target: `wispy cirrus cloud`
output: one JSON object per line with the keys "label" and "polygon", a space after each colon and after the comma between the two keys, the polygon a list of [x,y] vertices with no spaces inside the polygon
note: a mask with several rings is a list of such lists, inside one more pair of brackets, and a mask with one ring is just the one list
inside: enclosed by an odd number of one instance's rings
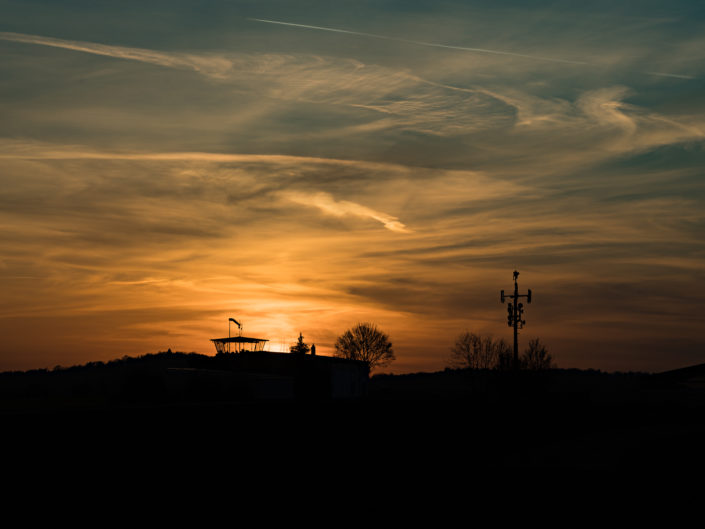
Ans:
{"label": "wispy cirrus cloud", "polygon": [[225,78],[233,67],[232,63],[223,57],[182,53],[166,52],[139,48],[100,44],[91,42],[68,40],[42,36],[8,32],[0,32],[0,40],[60,48],[65,49],[120,59],[131,60],[172,68],[185,69],[192,69],[204,75],[216,78]]}
{"label": "wispy cirrus cloud", "polygon": [[247,87],[275,99],[344,106],[371,112],[377,129],[392,128],[418,130],[437,135],[450,135],[484,129],[489,122],[497,119],[496,109],[491,108],[493,100],[474,90],[459,91],[441,84],[429,82],[405,70],[364,63],[351,59],[305,54],[253,54],[243,53],[217,54],[191,54],[102,44],[15,33],[0,32],[0,39],[10,41],[61,48],[69,50],[147,63],[169,68],[193,70],[205,76]]}
{"label": "wispy cirrus cloud", "polygon": [[[512,51],[474,47],[452,45],[400,38],[343,29],[301,24],[264,19],[252,18],[248,19],[257,22],[306,29],[331,32],[386,40],[426,47],[504,56],[517,58],[578,66],[597,66],[596,64],[580,60],[570,59],[553,56],[546,56],[526,54]],[[640,73],[647,75],[685,79],[694,79],[693,76],[675,73],[652,71],[644,71]]]}
{"label": "wispy cirrus cloud", "polygon": [[[203,199],[203,189],[214,189],[221,180],[219,167],[231,166],[246,168],[239,173],[229,173],[233,185],[240,184],[237,192],[233,192],[233,196],[267,196],[316,208],[326,214],[338,217],[351,217],[378,221],[388,230],[398,233],[412,233],[409,229],[396,217],[350,200],[336,200],[330,193],[316,190],[316,185],[321,185],[325,180],[316,180],[331,170],[349,170],[358,176],[358,184],[366,179],[364,175],[384,174],[389,177],[402,178],[410,173],[410,168],[393,164],[317,157],[190,152],[144,152],[120,153],[94,150],[79,146],[65,146],[14,140],[0,140],[0,159],[21,161],[42,160],[57,162],[131,162],[149,164],[208,167],[209,181],[202,183],[199,193]],[[200,172],[185,170],[179,174],[178,180],[193,180],[199,178]],[[248,174],[258,174],[265,168],[272,168],[271,175],[253,180]],[[151,188],[152,195],[156,190],[148,182],[139,186],[144,190]],[[308,174],[306,181],[302,181],[298,174]],[[185,234],[184,225],[177,229]],[[178,188],[177,182],[171,182]],[[297,191],[303,187],[306,191]]]}
{"label": "wispy cirrus cloud", "polygon": [[408,228],[396,217],[375,210],[357,203],[345,200],[336,201],[329,193],[321,192],[317,192],[312,194],[296,192],[285,192],[281,194],[283,198],[292,202],[316,208],[328,215],[332,215],[338,217],[351,216],[361,218],[367,218],[375,220],[383,224],[385,228],[393,232],[400,233],[410,233],[413,231]]}
{"label": "wispy cirrus cloud", "polygon": [[[659,116],[623,102],[630,91],[622,85],[585,91],[574,100],[552,97],[548,98],[500,85],[495,87],[471,86],[456,86],[427,80],[406,70],[365,63],[351,59],[302,54],[235,53],[225,54],[195,54],[110,45],[16,33],[0,32],[0,39],[17,42],[53,47],[158,65],[169,68],[193,70],[207,77],[235,84],[238,88],[262,93],[275,100],[304,102],[320,105],[342,106],[368,113],[362,123],[340,127],[347,134],[361,134],[392,129],[409,130],[443,137],[466,136],[514,126],[536,128],[563,132],[566,127],[579,131],[598,126],[608,129],[616,127],[634,137],[648,120],[649,136],[653,138]],[[671,136],[675,142],[701,135],[696,124],[679,124],[676,119],[660,119],[661,139]],[[641,142],[637,137],[630,143],[624,143],[625,149]]]}

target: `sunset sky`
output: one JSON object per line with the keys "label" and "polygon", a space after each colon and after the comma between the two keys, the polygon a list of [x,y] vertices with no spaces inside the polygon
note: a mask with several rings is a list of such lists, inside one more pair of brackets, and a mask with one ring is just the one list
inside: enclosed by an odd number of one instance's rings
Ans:
{"label": "sunset sky", "polygon": [[518,269],[520,290],[533,289],[519,345],[539,336],[561,367],[657,371],[705,362],[705,3],[698,1],[391,1],[114,1],[0,0],[0,370],[64,366],[167,350],[215,354],[210,338],[227,336],[229,316],[243,322],[243,335],[269,338],[271,351],[287,350],[300,333],[323,354],[332,354],[336,337],[358,322],[372,321],[389,334],[397,358],[385,371],[398,373],[444,369],[456,336],[466,330],[512,339],[499,291],[512,289],[512,271]]}

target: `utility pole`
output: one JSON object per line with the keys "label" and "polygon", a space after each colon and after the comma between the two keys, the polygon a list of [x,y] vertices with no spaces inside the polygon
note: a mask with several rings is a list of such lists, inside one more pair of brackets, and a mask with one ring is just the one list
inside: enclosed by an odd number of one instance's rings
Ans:
{"label": "utility pole", "polygon": [[520,295],[517,281],[519,273],[516,269],[513,273],[514,285],[514,294],[505,296],[504,290],[501,290],[501,303],[505,303],[505,297],[514,301],[507,303],[508,314],[507,319],[508,326],[513,327],[514,340],[513,357],[513,366],[514,370],[518,370],[519,366],[518,341],[518,329],[523,328],[526,322],[523,319],[523,303],[518,302],[519,298],[523,297],[527,298],[527,303],[531,303],[531,298],[532,294],[530,288],[527,294]]}

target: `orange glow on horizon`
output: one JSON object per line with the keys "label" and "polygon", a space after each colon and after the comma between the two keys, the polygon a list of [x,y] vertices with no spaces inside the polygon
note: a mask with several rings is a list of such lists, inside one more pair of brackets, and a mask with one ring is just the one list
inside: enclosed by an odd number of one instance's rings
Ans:
{"label": "orange glow on horizon", "polygon": [[[533,291],[519,345],[541,337],[559,366],[623,370],[662,370],[703,362],[703,183],[705,116],[696,84],[704,69],[694,50],[705,49],[699,25],[635,23],[615,7],[615,17],[582,17],[574,6],[565,10],[473,8],[471,18],[460,2],[436,6],[421,25],[422,12],[368,5],[344,15],[353,33],[320,30],[340,27],[334,6],[326,16],[302,8],[311,25],[265,24],[243,16],[172,10],[161,32],[115,33],[112,15],[92,17],[96,30],[85,32],[61,7],[49,18],[19,3],[4,14],[11,32],[0,32],[3,97],[0,107],[0,370],[43,368],[171,350],[215,354],[211,338],[226,336],[229,316],[244,322],[243,334],[268,339],[268,350],[286,352],[300,334],[323,355],[332,355],[337,337],[359,322],[372,322],[389,335],[397,359],[384,371],[398,373],[445,369],[455,338],[465,330],[511,339],[498,291],[511,288],[512,270],[520,270],[520,285]],[[449,42],[442,44],[435,21],[441,20]],[[134,5],[128,16],[145,16],[144,7]],[[394,35],[380,54],[379,36]],[[663,15],[645,7],[645,16],[661,21]]]}

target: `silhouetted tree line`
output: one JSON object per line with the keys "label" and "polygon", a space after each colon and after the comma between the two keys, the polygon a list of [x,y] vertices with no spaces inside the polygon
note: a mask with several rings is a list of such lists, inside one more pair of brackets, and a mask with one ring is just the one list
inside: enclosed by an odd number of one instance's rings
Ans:
{"label": "silhouetted tree line", "polygon": [[82,371],[95,370],[125,366],[148,365],[160,365],[169,364],[170,367],[205,367],[211,357],[193,352],[189,353],[166,351],[135,356],[124,355],[120,358],[107,361],[91,361],[84,364],[69,366],[57,365],[52,368],[41,368],[22,371],[7,371],[0,373],[0,376],[38,375],[52,373],[73,373]]}
{"label": "silhouetted tree line", "polygon": [[[78,406],[108,406],[128,404],[169,403],[192,400],[199,401],[237,400],[244,397],[243,389],[226,378],[233,370],[236,359],[198,354],[167,351],[139,356],[127,356],[106,362],[98,361],[75,366],[0,373],[0,412],[4,409],[51,409]],[[177,376],[185,377],[183,384],[176,378],[166,376],[170,369],[176,369]]]}
{"label": "silhouetted tree line", "polygon": [[[503,339],[496,339],[489,335],[483,335],[466,331],[459,335],[451,349],[450,363],[452,367],[472,369],[495,370],[509,370],[513,368],[513,351],[507,342]],[[546,346],[537,338],[530,340],[520,359],[519,365],[520,369],[539,371],[556,367],[552,357],[548,352]]]}
{"label": "silhouetted tree line", "polygon": [[[335,357],[364,362],[371,371],[376,367],[383,367],[389,365],[395,358],[391,342],[388,335],[372,323],[365,322],[357,324],[338,337],[335,346]],[[315,346],[306,344],[300,332],[297,342],[290,346],[290,353],[304,355],[310,351],[315,355]]]}

